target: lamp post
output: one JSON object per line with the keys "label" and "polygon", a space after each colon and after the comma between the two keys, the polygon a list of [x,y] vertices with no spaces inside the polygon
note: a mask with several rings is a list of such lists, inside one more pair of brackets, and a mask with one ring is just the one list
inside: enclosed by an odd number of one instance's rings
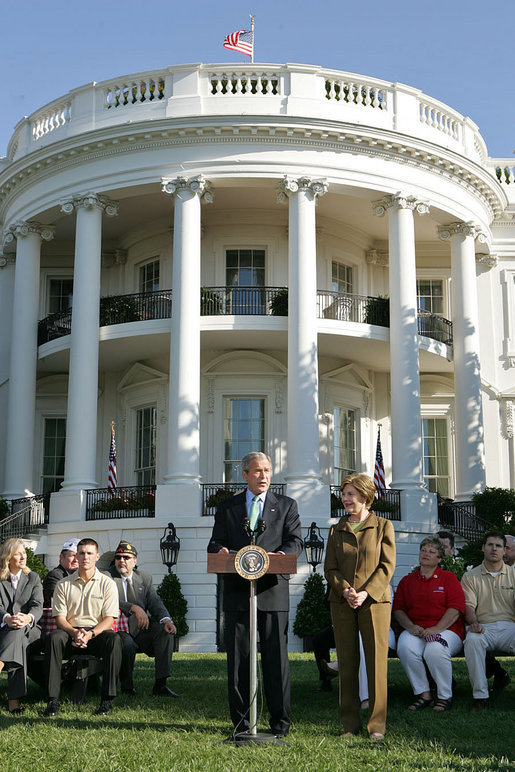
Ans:
{"label": "lamp post", "polygon": [[307,536],[304,540],[304,547],[305,549],[307,562],[313,567],[315,573],[317,565],[321,563],[324,549],[324,540],[320,533],[320,529],[317,527],[316,522],[312,522],[308,532]]}
{"label": "lamp post", "polygon": [[173,566],[176,565],[178,556],[180,549],[180,540],[177,536],[175,527],[173,523],[169,523],[160,540],[160,546],[162,561],[162,563],[168,567],[168,573],[170,573]]}

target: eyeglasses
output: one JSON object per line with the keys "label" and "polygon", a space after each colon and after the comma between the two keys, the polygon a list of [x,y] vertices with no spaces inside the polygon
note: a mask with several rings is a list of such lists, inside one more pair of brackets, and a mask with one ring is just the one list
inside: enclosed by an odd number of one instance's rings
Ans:
{"label": "eyeglasses", "polygon": [[120,555],[115,555],[115,559],[119,560],[122,559],[123,559],[127,560],[132,558],[135,556],[128,554],[118,554]]}

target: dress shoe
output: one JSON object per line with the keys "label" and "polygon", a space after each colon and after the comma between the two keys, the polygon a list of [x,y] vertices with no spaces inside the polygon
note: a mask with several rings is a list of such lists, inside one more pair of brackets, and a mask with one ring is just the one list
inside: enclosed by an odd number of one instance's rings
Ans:
{"label": "dress shoe", "polygon": [[493,681],[492,690],[495,691],[499,691],[505,688],[511,681],[510,676],[506,670],[503,670],[495,674]]}
{"label": "dress shoe", "polygon": [[48,700],[47,706],[43,714],[44,716],[49,717],[54,717],[59,713],[60,709],[59,700],[55,698]]}
{"label": "dress shoe", "polygon": [[487,698],[481,698],[477,699],[474,699],[472,704],[471,706],[471,710],[483,710],[488,708],[489,706],[489,699]]}
{"label": "dress shoe", "polygon": [[137,691],[132,684],[128,686],[122,686],[121,689],[122,693],[131,696],[135,696],[137,695]]}
{"label": "dress shoe", "polygon": [[178,698],[179,695],[172,691],[168,686],[164,685],[159,686],[155,684],[152,691],[152,694],[158,696],[162,696],[174,698]]}
{"label": "dress shoe", "polygon": [[112,702],[109,700],[102,700],[99,707],[95,712],[95,715],[100,715],[104,716],[112,713]]}
{"label": "dress shoe", "polygon": [[322,659],[320,662],[320,668],[328,678],[332,679],[338,676],[338,670],[331,667],[326,660]]}
{"label": "dress shoe", "polygon": [[330,681],[328,680],[323,680],[325,681],[320,681],[316,689],[317,692],[332,692],[332,685]]}
{"label": "dress shoe", "polygon": [[10,715],[18,716],[23,714],[25,710],[25,706],[19,706],[8,710]]}

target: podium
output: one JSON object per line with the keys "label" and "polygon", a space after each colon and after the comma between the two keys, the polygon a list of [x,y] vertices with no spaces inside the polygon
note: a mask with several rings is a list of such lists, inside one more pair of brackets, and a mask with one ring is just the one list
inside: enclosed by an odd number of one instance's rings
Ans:
{"label": "podium", "polygon": [[[208,553],[207,572],[219,574],[238,574],[249,582],[249,661],[249,695],[250,699],[249,712],[249,720],[250,728],[248,732],[240,732],[234,736],[235,745],[272,743],[279,744],[287,744],[274,735],[257,732],[257,589],[256,585],[259,578],[266,574],[295,574],[297,570],[297,556],[293,554],[266,553],[258,546],[251,544],[234,553]],[[268,563],[266,568],[253,565],[255,553],[264,553],[267,557]],[[246,571],[246,563],[250,563],[250,570]],[[255,570],[256,579],[251,575]],[[249,554],[251,559],[246,561]]]}

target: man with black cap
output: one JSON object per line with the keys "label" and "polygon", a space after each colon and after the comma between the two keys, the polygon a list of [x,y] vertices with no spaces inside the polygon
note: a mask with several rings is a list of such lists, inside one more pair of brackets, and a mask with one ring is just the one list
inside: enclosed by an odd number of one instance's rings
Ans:
{"label": "man with black cap", "polygon": [[128,617],[129,632],[119,632],[122,642],[123,650],[120,677],[122,692],[131,695],[136,695],[133,680],[133,672],[136,653],[142,652],[155,659],[155,681],[152,692],[156,696],[178,697],[165,683],[170,674],[170,664],[174,647],[176,628],[166,608],[152,585],[152,576],[136,568],[137,564],[137,549],[127,541],[120,541],[115,553],[115,566],[109,570],[118,590],[120,611]]}
{"label": "man with black cap", "polygon": [[78,538],[73,538],[66,541],[63,545],[59,558],[59,564],[47,574],[43,582],[44,607],[49,609],[52,605],[52,599],[57,582],[77,570],[78,566],[77,557],[77,546],[79,542]]}

